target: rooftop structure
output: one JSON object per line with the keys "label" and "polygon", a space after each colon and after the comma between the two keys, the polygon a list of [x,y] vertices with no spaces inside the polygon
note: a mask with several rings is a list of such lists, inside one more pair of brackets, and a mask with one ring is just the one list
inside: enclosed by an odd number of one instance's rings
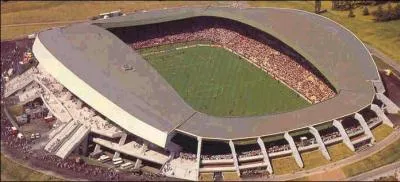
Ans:
{"label": "rooftop structure", "polygon": [[[256,8],[242,9],[210,7],[206,8],[182,8],[157,10],[146,12],[140,12],[130,15],[72,25],[62,28],[56,28],[39,33],[33,46],[33,53],[44,69],[75,95],[103,115],[124,129],[161,147],[165,147],[174,130],[204,138],[230,140],[245,138],[253,138],[280,133],[329,121],[356,113],[370,105],[375,97],[375,90],[373,82],[381,81],[376,67],[367,49],[352,33],[329,19],[310,13],[296,10],[269,8]],[[157,71],[137,53],[107,29],[112,28],[150,24],[189,18],[200,16],[208,16],[225,18],[235,20],[264,31],[285,43],[310,61],[333,85],[337,91],[337,95],[333,98],[306,108],[290,112],[263,116],[243,117],[215,117],[198,112],[185,103],[182,99]],[[120,68],[130,64],[136,71],[126,71]]]}

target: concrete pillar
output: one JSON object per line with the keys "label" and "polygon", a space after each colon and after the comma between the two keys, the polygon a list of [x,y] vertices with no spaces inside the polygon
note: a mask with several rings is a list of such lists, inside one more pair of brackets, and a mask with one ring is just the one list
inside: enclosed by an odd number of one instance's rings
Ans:
{"label": "concrete pillar", "polygon": [[197,167],[197,180],[198,180],[200,168],[201,161],[201,157],[202,143],[202,139],[201,137],[197,137],[198,144],[197,149],[197,157],[196,155],[197,161],[196,159],[197,165],[196,163]]}
{"label": "concrete pillar", "polygon": [[93,152],[96,153],[101,152],[101,146],[98,144],[96,144]]}
{"label": "concrete pillar", "polygon": [[[123,144],[124,146],[127,136],[127,134],[125,133],[123,133],[119,141],[118,145],[122,146]],[[116,151],[115,152],[113,158],[117,158],[120,157],[120,152]]]}
{"label": "concrete pillar", "polygon": [[304,166],[302,159],[295,144],[293,139],[288,132],[285,132],[284,137],[287,141],[288,142],[290,147],[292,151],[292,154],[296,162],[300,168],[303,168]]}
{"label": "concrete pillar", "polygon": [[257,138],[257,143],[258,143],[261,149],[264,159],[263,158],[264,162],[265,163],[269,166],[267,166],[267,170],[271,175],[273,172],[273,171],[271,163],[267,152],[265,147],[264,143],[260,137]]}
{"label": "concrete pillar", "polygon": [[374,143],[375,139],[368,125],[362,115],[358,113],[355,113],[354,118],[359,121],[359,122],[363,129],[366,135],[370,136],[371,138],[371,143]]}
{"label": "concrete pillar", "polygon": [[387,112],[393,114],[397,114],[400,110],[400,108],[393,102],[383,94],[381,93],[376,93],[376,98],[382,102],[383,102],[383,103],[386,107]]}
{"label": "concrete pillar", "polygon": [[135,169],[139,169],[142,165],[142,160],[138,158],[137,159],[135,163],[134,168]]}
{"label": "concrete pillar", "polygon": [[145,155],[143,154],[148,150],[148,146],[147,142],[143,142],[143,144],[141,150],[141,154]]}
{"label": "concrete pillar", "polygon": [[229,140],[229,144],[233,157],[234,164],[236,171],[238,175],[239,177],[240,175],[239,165],[238,161],[237,154],[235,150],[234,144],[232,140]]}
{"label": "concrete pillar", "polygon": [[352,143],[343,126],[340,121],[336,120],[333,120],[333,126],[335,126],[338,130],[341,135],[342,138],[344,143],[350,150],[354,152],[355,150],[355,149]]}
{"label": "concrete pillar", "polygon": [[87,136],[86,136],[81,145],[82,145],[82,152],[84,156],[88,155],[88,141],[89,137]]}
{"label": "concrete pillar", "polygon": [[384,93],[386,91],[383,84],[381,80],[372,80],[372,82],[375,88],[377,93]]}
{"label": "concrete pillar", "polygon": [[322,154],[327,160],[331,160],[331,158],[327,149],[326,148],[326,147],[317,129],[312,126],[310,126],[309,129],[310,133],[314,136],[318,144],[319,144],[319,148]]}
{"label": "concrete pillar", "polygon": [[381,108],[377,105],[375,104],[371,104],[371,110],[375,112],[377,116],[381,119],[383,123],[393,128],[394,126],[392,122],[390,120],[385,114]]}

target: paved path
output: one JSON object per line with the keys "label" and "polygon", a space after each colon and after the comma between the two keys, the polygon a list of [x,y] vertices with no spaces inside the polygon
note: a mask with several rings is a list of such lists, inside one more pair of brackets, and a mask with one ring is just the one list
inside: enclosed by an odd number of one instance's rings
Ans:
{"label": "paved path", "polygon": [[398,171],[400,171],[400,161],[393,163],[365,173],[361,174],[357,176],[346,179],[346,180],[353,181],[372,181],[380,177],[393,175]]}
{"label": "paved path", "polygon": [[399,72],[400,72],[400,64],[394,60],[390,58],[383,53],[377,49],[369,45],[365,44],[368,49],[370,52],[370,53],[379,58],[384,62],[392,67]]}
{"label": "paved path", "polygon": [[[385,147],[389,145],[400,138],[400,129],[396,129],[392,134],[387,137],[382,141],[377,143],[371,147],[366,150],[359,152],[358,152],[351,156],[345,159],[332,163],[323,166],[308,170],[300,171],[295,173],[276,176],[272,176],[269,178],[265,178],[266,180],[281,181],[285,181],[303,177],[306,176],[314,175],[326,172],[335,170],[352,163],[359,161],[368,157],[378,152]],[[342,179],[326,179],[329,180],[344,180]]]}
{"label": "paved path", "polygon": [[71,21],[62,21],[46,22],[30,23],[13,24],[2,24],[1,27],[10,27],[27,26],[40,25],[44,25],[61,24],[67,24],[83,22],[87,21],[89,20],[75,20]]}

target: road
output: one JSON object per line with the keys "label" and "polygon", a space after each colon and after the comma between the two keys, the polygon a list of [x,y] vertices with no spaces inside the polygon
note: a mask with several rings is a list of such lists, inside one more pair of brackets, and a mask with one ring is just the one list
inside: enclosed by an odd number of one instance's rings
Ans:
{"label": "road", "polygon": [[2,24],[1,26],[2,28],[5,27],[10,27],[27,26],[41,25],[45,25],[62,24],[67,24],[78,23],[88,21],[86,20],[75,20],[71,21],[60,21],[46,22],[30,23],[13,24],[4,24],[6,25]]}
{"label": "road", "polygon": [[[272,176],[268,178],[265,178],[265,180],[280,181],[285,181],[303,177],[305,176],[309,176],[324,173],[326,172],[335,170],[347,165],[364,159],[378,152],[395,141],[399,139],[400,139],[400,129],[395,129],[393,133],[380,142],[377,143],[371,147],[366,150],[359,152],[358,152],[351,156],[345,159],[335,162],[319,167],[308,170],[305,170],[290,174],[281,175],[277,176]],[[345,180],[343,179],[326,179],[329,180]]]}
{"label": "road", "polygon": [[384,62],[392,67],[399,72],[400,72],[400,64],[398,63],[394,60],[390,58],[380,51],[373,47],[369,45],[365,44],[367,48],[370,52],[370,53],[379,58]]}
{"label": "road", "polygon": [[[346,179],[346,180],[353,181],[372,181],[380,177],[393,175],[397,172],[400,173],[400,161],[393,163],[365,173],[361,174],[357,176]],[[398,178],[400,181],[399,177]]]}

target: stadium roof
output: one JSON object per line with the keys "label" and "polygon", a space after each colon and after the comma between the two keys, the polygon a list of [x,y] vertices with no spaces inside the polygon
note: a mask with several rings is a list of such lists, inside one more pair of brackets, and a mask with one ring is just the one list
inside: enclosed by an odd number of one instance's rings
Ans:
{"label": "stadium roof", "polygon": [[[209,7],[207,8],[179,8],[139,12],[125,16],[73,25],[41,32],[38,37],[43,44],[63,65],[104,97],[138,119],[164,132],[170,132],[176,129],[186,133],[208,138],[225,139],[234,139],[255,137],[273,134],[317,124],[352,114],[370,105],[375,95],[374,87],[371,81],[380,79],[375,65],[368,51],[360,41],[349,31],[332,21],[318,15],[298,10],[270,8],[251,8],[245,9]],[[288,45],[307,59],[334,85],[338,93],[334,98],[302,109],[290,112],[270,115],[249,117],[216,117],[197,112],[184,102],[172,87],[136,52],[110,32],[106,28],[141,25],[183,19],[198,16],[217,16],[239,21],[264,31],[280,40]],[[123,121],[114,120],[109,116],[113,111],[100,110],[96,106],[96,102],[91,103],[72,90],[79,97],[101,113],[122,127],[136,134],[134,130]],[[125,64],[132,65],[137,71],[122,71],[121,66]]]}

